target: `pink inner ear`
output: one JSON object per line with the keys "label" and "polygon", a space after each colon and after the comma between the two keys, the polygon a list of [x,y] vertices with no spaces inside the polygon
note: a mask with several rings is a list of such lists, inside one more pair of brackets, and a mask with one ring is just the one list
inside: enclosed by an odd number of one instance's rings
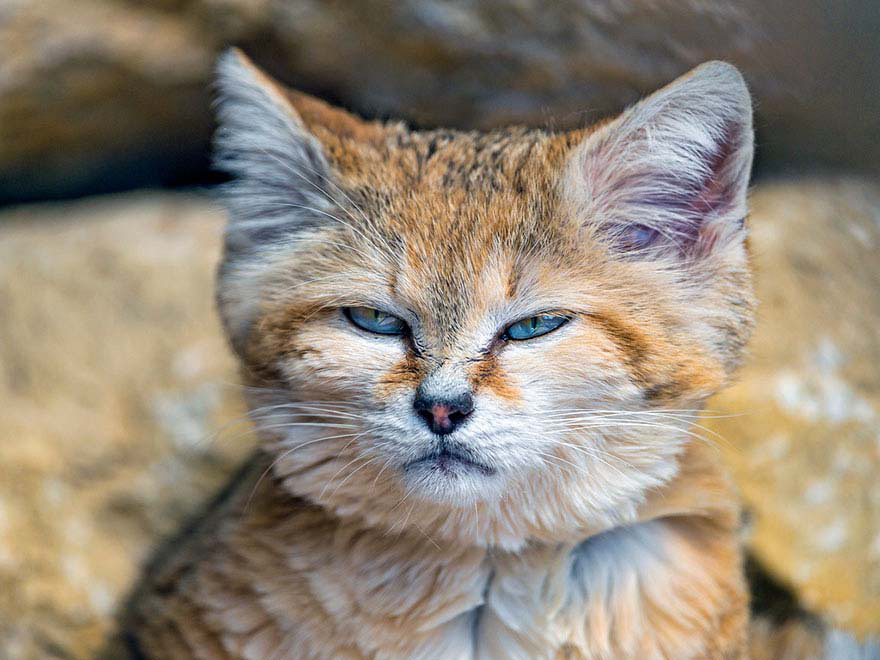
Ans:
{"label": "pink inner ear", "polygon": [[[627,207],[626,224],[610,223],[608,227],[618,248],[626,252],[639,252],[647,249],[674,246],[681,251],[705,253],[713,248],[722,231],[706,222],[725,215],[734,209],[741,186],[743,173],[736,170],[737,151],[742,147],[743,127],[731,123],[711,149],[694,150],[695,167],[689,176],[670,171],[662,171],[650,166],[643,171],[619,178],[613,182],[612,196]],[[732,219],[742,228],[743,218]]]}
{"label": "pink inner ear", "polygon": [[723,136],[717,144],[714,153],[707,159],[708,173],[693,203],[693,212],[699,218],[704,219],[711,214],[721,214],[730,209],[734,202],[739,183],[737,173],[731,171],[731,165],[742,140],[742,128],[735,125],[726,126]]}
{"label": "pink inner ear", "polygon": [[575,154],[579,160],[570,161],[571,194],[585,221],[596,225],[597,235],[609,238],[614,249],[640,257],[657,253],[700,254],[714,247],[720,248],[739,237],[746,210],[746,193],[752,153],[751,106],[748,91],[741,76],[732,66],[721,63],[709,63],[640,102],[587,137]]}

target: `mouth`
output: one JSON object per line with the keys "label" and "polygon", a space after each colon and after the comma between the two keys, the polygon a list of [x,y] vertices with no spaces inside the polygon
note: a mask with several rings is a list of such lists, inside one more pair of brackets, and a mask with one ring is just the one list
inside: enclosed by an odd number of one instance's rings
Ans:
{"label": "mouth", "polygon": [[403,468],[407,471],[419,468],[426,469],[448,476],[454,475],[467,471],[475,471],[489,477],[496,473],[495,469],[472,459],[466,452],[449,446],[445,446],[437,450],[433,451],[417,459],[406,464]]}

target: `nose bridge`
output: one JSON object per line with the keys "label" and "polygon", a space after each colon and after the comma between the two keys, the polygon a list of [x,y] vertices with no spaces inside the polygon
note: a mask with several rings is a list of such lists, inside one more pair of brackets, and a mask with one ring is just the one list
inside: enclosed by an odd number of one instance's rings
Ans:
{"label": "nose bridge", "polygon": [[417,389],[417,396],[432,399],[440,399],[453,398],[471,393],[471,386],[467,376],[464,360],[447,357],[439,360],[430,366],[425,376]]}

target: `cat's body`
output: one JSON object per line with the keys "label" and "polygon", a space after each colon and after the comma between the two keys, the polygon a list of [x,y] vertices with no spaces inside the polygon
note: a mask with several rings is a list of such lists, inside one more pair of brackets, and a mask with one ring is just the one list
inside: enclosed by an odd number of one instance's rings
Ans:
{"label": "cat's body", "polygon": [[580,658],[592,660],[741,660],[746,657],[748,609],[737,530],[738,506],[710,445],[693,422],[704,401],[730,379],[751,329],[753,305],[745,241],[745,198],[752,152],[751,110],[747,90],[735,68],[717,62],[703,66],[602,126],[561,134],[514,129],[492,133],[414,132],[395,124],[366,123],[303,95],[287,92],[232,53],[221,61],[219,162],[237,178],[227,197],[231,216],[217,296],[230,341],[240,357],[263,447],[254,465],[185,545],[158,563],[136,598],[127,622],[134,642],[148,658]]}
{"label": "cat's body", "polygon": [[[157,566],[137,609],[137,646],[146,658],[427,658],[567,658],[638,659],[663,658],[740,659],[744,656],[747,609],[735,531],[735,512],[718,501],[718,492],[704,493],[718,508],[709,520],[710,505],[698,515],[617,528],[578,543],[532,544],[517,552],[438,542],[415,527],[403,532],[365,529],[359,520],[339,519],[291,495],[272,478],[260,478],[270,462],[263,458],[254,461],[226,496],[183,545]],[[705,457],[693,456],[694,474],[705,480]],[[691,493],[724,483],[690,484]]]}

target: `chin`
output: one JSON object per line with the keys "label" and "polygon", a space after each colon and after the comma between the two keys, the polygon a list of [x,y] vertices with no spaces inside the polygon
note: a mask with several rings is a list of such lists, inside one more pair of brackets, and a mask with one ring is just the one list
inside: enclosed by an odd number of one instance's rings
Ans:
{"label": "chin", "polygon": [[440,504],[455,506],[465,506],[473,503],[500,499],[506,479],[493,467],[476,461],[461,457],[441,453],[428,455],[404,465],[402,469],[405,487],[410,496]]}

